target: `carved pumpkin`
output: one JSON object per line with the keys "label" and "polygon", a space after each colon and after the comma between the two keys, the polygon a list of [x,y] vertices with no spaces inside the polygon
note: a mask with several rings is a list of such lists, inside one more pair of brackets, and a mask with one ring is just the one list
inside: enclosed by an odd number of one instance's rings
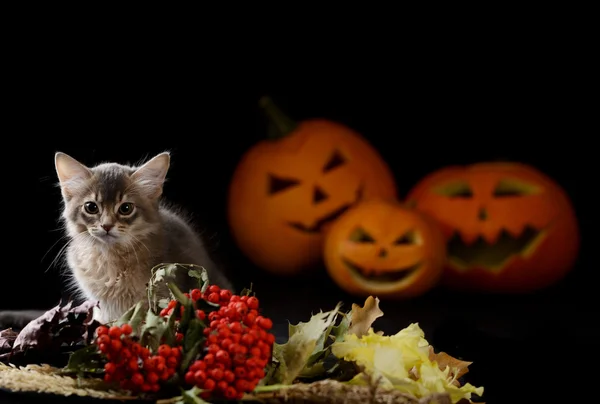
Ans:
{"label": "carved pumpkin", "polygon": [[376,150],[356,132],[343,125],[323,119],[306,120],[296,124],[286,117],[269,99],[261,99],[263,107],[275,126],[277,136],[260,142],[247,151],[238,164],[231,180],[228,198],[228,219],[232,235],[240,250],[259,267],[276,274],[289,275],[311,268],[322,262],[322,233],[333,220],[358,201],[372,197],[396,198],[396,188],[393,175]]}
{"label": "carved pumpkin", "polygon": [[495,292],[528,292],[548,286],[558,281],[568,273],[577,257],[579,246],[578,226],[573,207],[563,189],[546,175],[527,165],[514,163],[482,163],[464,167],[451,167],[442,169],[427,176],[409,193],[407,199],[415,208],[432,216],[439,222],[447,240],[448,259],[443,283],[454,289]]}
{"label": "carved pumpkin", "polygon": [[349,293],[360,296],[374,295],[381,298],[398,299],[415,297],[424,293],[436,285],[441,276],[445,259],[445,242],[436,222],[417,211],[408,209],[396,202],[371,200],[361,203],[349,210],[334,223],[326,234],[324,245],[324,261],[329,274],[336,284]]}

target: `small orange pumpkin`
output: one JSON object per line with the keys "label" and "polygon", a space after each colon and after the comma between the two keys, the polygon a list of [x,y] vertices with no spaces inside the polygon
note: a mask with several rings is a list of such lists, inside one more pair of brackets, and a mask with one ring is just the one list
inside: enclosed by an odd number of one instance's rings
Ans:
{"label": "small orange pumpkin", "polygon": [[492,162],[477,164],[465,167],[450,167],[439,170],[425,177],[409,193],[407,199],[417,209],[433,217],[439,222],[448,242],[447,250],[449,255],[443,282],[452,289],[486,292],[527,292],[546,287],[560,280],[569,272],[578,254],[579,238],[577,219],[570,201],[564,190],[553,180],[533,167],[524,164]]}
{"label": "small orange pumpkin", "polygon": [[360,135],[346,126],[325,119],[313,119],[295,123],[287,117],[267,98],[262,98],[261,104],[277,130],[277,136],[260,142],[245,153],[235,170],[230,185],[228,199],[228,220],[232,235],[240,250],[259,267],[276,274],[289,275],[298,273],[322,262],[322,232],[336,218],[347,209],[359,201],[373,197],[396,198],[396,184],[392,173],[377,151]]}
{"label": "small orange pumpkin", "polygon": [[329,274],[336,284],[349,293],[359,296],[375,295],[382,298],[397,299],[409,298],[421,295],[435,286],[441,277],[445,256],[445,241],[435,222],[421,213],[404,207],[399,202],[371,200],[359,204],[349,210],[334,223],[326,234],[324,245],[324,261]]}

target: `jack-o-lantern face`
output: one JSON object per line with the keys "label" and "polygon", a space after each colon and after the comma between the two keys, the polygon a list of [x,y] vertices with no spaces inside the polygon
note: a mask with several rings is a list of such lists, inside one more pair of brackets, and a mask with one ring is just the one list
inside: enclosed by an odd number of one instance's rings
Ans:
{"label": "jack-o-lantern face", "polygon": [[[286,169],[276,170],[277,174],[271,173],[267,175],[269,199],[267,201],[276,210],[281,204],[291,206],[295,203],[300,202],[299,210],[294,215],[290,215],[287,224],[298,231],[304,233],[321,233],[329,224],[362,198],[363,188],[360,178],[348,178],[352,181],[342,186],[333,187],[336,176],[340,178],[349,174],[350,168],[344,166],[348,164],[348,155],[332,145],[330,151],[324,155],[321,153],[322,161],[321,165],[315,161],[309,176],[296,173],[281,174]],[[318,152],[321,145],[313,141],[313,145],[317,147],[313,152]],[[306,181],[309,177],[314,180]],[[331,188],[336,188],[332,193]]]}
{"label": "jack-o-lantern face", "polygon": [[448,258],[445,282],[451,288],[504,292],[529,291],[547,286],[559,280],[569,271],[577,255],[579,243],[578,228],[573,208],[563,190],[550,178],[529,166],[511,163],[484,163],[465,167],[452,167],[440,170],[424,178],[408,195],[409,204],[435,218],[440,224],[447,239]]}
{"label": "jack-o-lantern face", "polygon": [[407,298],[420,295],[432,288],[440,278],[445,260],[445,241],[435,222],[418,212],[403,207],[396,202],[374,200],[361,203],[342,215],[331,227],[326,235],[324,247],[324,259],[328,273],[341,288],[352,294],[362,296],[375,295],[382,298]]}
{"label": "jack-o-lantern face", "polygon": [[229,201],[229,221],[231,230],[238,246],[255,264],[264,269],[279,274],[293,274],[321,263],[321,247],[323,232],[332,221],[358,201],[373,197],[396,198],[395,178],[376,150],[359,135],[345,126],[325,120],[302,121],[292,133],[280,139],[261,142],[248,151],[237,166],[230,186]]}

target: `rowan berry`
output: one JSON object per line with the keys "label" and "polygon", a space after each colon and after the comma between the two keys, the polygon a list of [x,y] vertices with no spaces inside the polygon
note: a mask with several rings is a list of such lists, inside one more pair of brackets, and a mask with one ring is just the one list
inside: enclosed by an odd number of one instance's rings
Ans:
{"label": "rowan berry", "polygon": [[193,373],[190,369],[188,372],[186,372],[184,379],[186,383],[186,384],[191,385],[195,384],[196,382],[194,375],[194,371]]}
{"label": "rowan berry", "polygon": [[212,390],[216,387],[216,382],[212,379],[206,379],[204,383],[204,389],[211,391]]}
{"label": "rowan berry", "polygon": [[109,374],[113,374],[116,370],[116,366],[114,363],[110,362],[109,362],[105,364],[104,368],[106,373]]}
{"label": "rowan berry", "polygon": [[224,397],[229,400],[233,400],[237,398],[238,397],[238,393],[236,389],[234,387],[230,386],[228,386],[225,391],[224,393]]}
{"label": "rowan berry", "polygon": [[101,334],[97,339],[97,343],[100,344],[105,344],[110,343],[111,340],[108,334]]}
{"label": "rowan berry", "polygon": [[166,344],[163,344],[159,346],[158,350],[158,354],[163,357],[167,357],[170,356],[171,352],[171,348],[170,346]]}
{"label": "rowan berry", "polygon": [[196,301],[202,298],[202,294],[201,290],[197,289],[193,289],[190,294],[192,300]]}
{"label": "rowan berry", "polygon": [[138,372],[136,373],[135,373],[131,376],[131,380],[134,385],[141,386],[144,382],[144,378],[142,374]]}
{"label": "rowan berry", "polygon": [[207,292],[210,293],[220,293],[221,289],[218,285],[211,285],[207,288]]}
{"label": "rowan berry", "polygon": [[256,319],[256,323],[262,328],[266,330],[268,330],[272,328],[273,324],[271,319],[265,317],[259,316]]}
{"label": "rowan berry", "polygon": [[223,289],[219,292],[220,298],[220,300],[227,303],[229,302],[232,296],[232,294],[229,290],[225,289]]}
{"label": "rowan berry", "polygon": [[122,333],[121,329],[117,326],[111,326],[109,329],[108,334],[111,338],[115,339],[120,337]]}
{"label": "rowan berry", "polygon": [[249,309],[256,310],[259,308],[259,299],[254,296],[247,298],[247,302],[246,302]]}
{"label": "rowan berry", "polygon": [[219,293],[214,292],[209,294],[206,300],[212,303],[219,303],[220,299],[220,297]]}
{"label": "rowan berry", "polygon": [[194,382],[198,385],[200,385],[204,384],[207,379],[207,376],[205,371],[203,370],[198,370],[193,374],[194,378]]}
{"label": "rowan berry", "polygon": [[222,380],[218,381],[217,382],[216,390],[217,390],[222,393],[224,393],[226,390],[228,386],[228,384],[226,381]]}
{"label": "rowan berry", "polygon": [[224,363],[228,363],[230,360],[230,356],[228,352],[222,349],[220,349],[216,352],[215,357],[216,361],[219,362]]}
{"label": "rowan berry", "polygon": [[122,334],[128,336],[126,335],[130,335],[133,331],[132,327],[130,324],[126,323],[121,326],[121,328]]}
{"label": "rowan berry", "polygon": [[96,335],[99,336],[103,335],[108,334],[108,327],[101,325],[102,326],[98,326],[96,330]]}
{"label": "rowan berry", "polygon": [[121,341],[117,339],[113,339],[110,343],[110,348],[113,352],[117,352],[121,350],[122,346],[122,342]]}
{"label": "rowan berry", "polygon": [[235,378],[235,374],[232,370],[228,369],[226,369],[223,373],[223,380],[224,380],[229,383],[230,383],[234,382]]}
{"label": "rowan berry", "polygon": [[211,365],[215,362],[215,358],[214,355],[215,354],[209,353],[205,355],[203,359],[206,365]]}

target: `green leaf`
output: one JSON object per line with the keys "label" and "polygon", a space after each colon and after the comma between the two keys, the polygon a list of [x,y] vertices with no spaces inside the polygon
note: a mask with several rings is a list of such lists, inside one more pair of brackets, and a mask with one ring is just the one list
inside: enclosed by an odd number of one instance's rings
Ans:
{"label": "green leaf", "polygon": [[165,339],[165,343],[172,347],[175,343],[176,339],[176,327],[175,323],[181,306],[178,302],[175,307],[171,313],[168,318],[167,323],[166,329],[163,335]]}
{"label": "green leaf", "polygon": [[209,286],[209,281],[208,274],[205,268],[203,267],[196,267],[199,269],[195,269],[193,265],[188,271],[188,276],[190,277],[197,278],[198,280],[198,288],[204,293]]}
{"label": "green leaf", "polygon": [[253,290],[253,284],[251,283],[249,288],[245,288],[240,292],[240,296],[255,296],[255,292]]}
{"label": "green leaf", "polygon": [[327,369],[323,362],[316,362],[311,365],[306,364],[298,376],[299,377],[308,379],[317,378],[326,373]]}
{"label": "green leaf", "polygon": [[219,304],[209,302],[203,299],[199,299],[196,303],[197,309],[202,310],[207,314],[213,311],[215,311],[219,310],[220,306]]}
{"label": "green leaf", "polygon": [[204,323],[198,318],[194,318],[190,320],[189,325],[186,330],[183,343],[183,347],[184,351],[190,350],[197,342],[203,342],[204,338],[203,331],[205,327]]}
{"label": "green leaf", "polygon": [[182,403],[183,404],[211,404],[204,400],[198,395],[204,391],[204,390],[195,386],[188,390],[182,390],[181,402],[179,400],[176,404]]}
{"label": "green leaf", "polygon": [[145,317],[144,304],[141,300],[135,307],[134,305],[134,311],[129,321],[129,323],[133,330],[133,335],[136,336],[140,334],[140,327]]}
{"label": "green leaf", "polygon": [[105,361],[104,357],[100,354],[96,345],[89,345],[72,353],[66,366],[62,369],[61,373],[66,374],[76,374],[82,377],[84,373],[90,373],[99,374],[104,372],[104,367]]}
{"label": "green leaf", "polygon": [[174,298],[184,306],[192,304],[192,300],[186,296],[185,295],[174,283],[167,283],[167,285],[171,292],[176,297]]}
{"label": "green leaf", "polygon": [[167,307],[170,301],[170,299],[164,298],[158,300],[158,308],[162,309],[161,310]]}
{"label": "green leaf", "polygon": [[145,321],[144,325],[142,327],[140,338],[142,344],[148,346],[152,352],[156,352],[161,342],[161,340],[167,328],[167,324],[164,318],[153,313],[152,310],[148,310]]}
{"label": "green leaf", "polygon": [[281,365],[285,366],[279,362],[275,361],[277,360],[273,360],[268,363],[266,368],[265,375],[259,382],[258,386],[264,386],[269,385],[270,381],[275,380],[279,380],[280,378],[276,373]]}
{"label": "green leaf", "polygon": [[124,313],[118,320],[114,322],[114,325],[119,326],[129,322],[137,306],[138,305],[134,305]]}
{"label": "green leaf", "polygon": [[342,342],[350,326],[351,322],[351,312],[347,312],[349,313],[341,314],[342,319],[338,325],[332,327],[330,334],[334,341],[335,342]]}
{"label": "green leaf", "polygon": [[[316,378],[326,371],[325,365],[321,362],[327,358],[331,353],[330,344],[327,343],[330,342],[330,336],[335,327],[335,322],[332,322],[324,331],[320,336],[316,343],[315,347],[309,358],[306,361],[305,366],[298,376],[301,378]],[[297,331],[302,329],[303,323],[296,325],[290,325],[291,334],[294,335]],[[338,306],[338,313],[341,302]]]}
{"label": "green leaf", "polygon": [[158,310],[158,290],[160,289],[159,285],[165,281],[168,277],[174,277],[178,269],[178,264],[166,264],[162,263],[162,264],[157,265],[151,269],[151,276],[146,288],[149,306],[152,311],[157,312]]}
{"label": "green leaf", "polygon": [[326,334],[337,317],[341,303],[338,303],[334,310],[327,312],[321,312],[314,315],[305,323],[300,323],[292,327],[294,332],[289,338],[287,342],[283,344],[274,344],[273,352],[273,356],[280,364],[280,369],[275,373],[273,378],[269,384],[289,384],[293,383],[307,365],[309,359],[317,347],[317,345],[323,338],[323,334]]}
{"label": "green leaf", "polygon": [[342,359],[335,362],[333,366],[326,370],[325,375],[326,378],[332,379],[340,381],[346,381],[350,380],[356,376],[362,370],[356,364],[355,362],[346,361]]}
{"label": "green leaf", "polygon": [[198,341],[188,350],[183,353],[182,359],[180,367],[180,370],[182,373],[185,372],[198,355],[199,352],[202,345],[202,341]]}

